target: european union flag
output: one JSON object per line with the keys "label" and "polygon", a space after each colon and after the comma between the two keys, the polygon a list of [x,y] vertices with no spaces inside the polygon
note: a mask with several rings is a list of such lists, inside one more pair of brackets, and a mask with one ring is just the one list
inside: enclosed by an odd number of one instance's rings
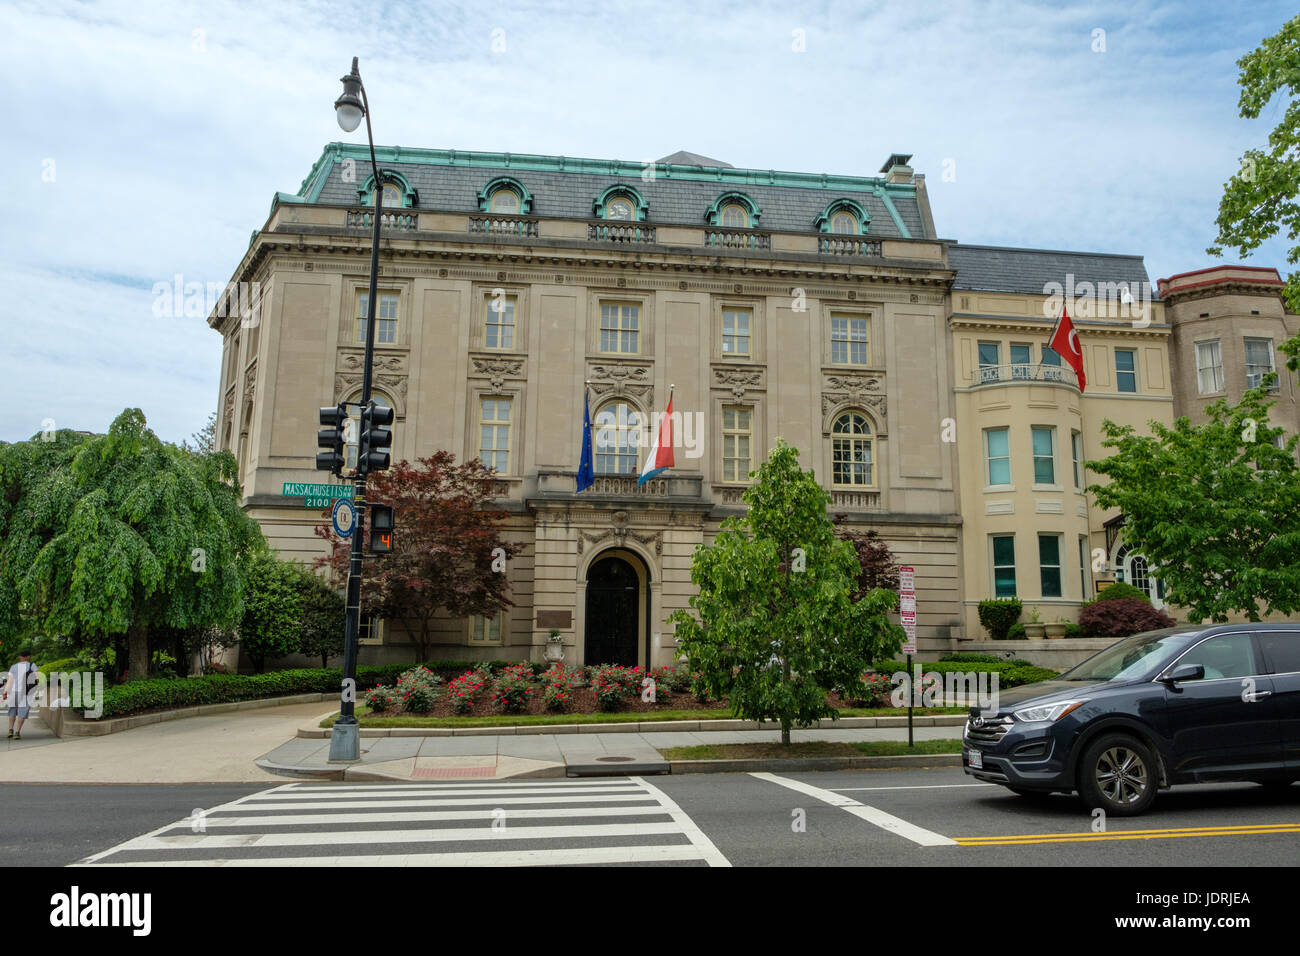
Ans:
{"label": "european union flag", "polygon": [[594,476],[592,438],[588,396],[584,389],[584,417],[582,438],[581,455],[576,478],[576,492],[582,492],[594,483]]}

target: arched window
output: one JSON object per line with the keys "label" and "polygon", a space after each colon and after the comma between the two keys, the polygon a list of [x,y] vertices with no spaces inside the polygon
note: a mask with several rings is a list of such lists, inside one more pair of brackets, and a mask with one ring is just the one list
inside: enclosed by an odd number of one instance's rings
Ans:
{"label": "arched window", "polygon": [[[385,182],[383,186],[383,207],[387,209],[392,209],[399,208],[402,203],[402,189],[397,185],[390,182]],[[372,189],[370,200],[370,205],[374,205],[374,192]]]}
{"label": "arched window", "polygon": [[729,203],[720,210],[719,218],[722,226],[726,227],[747,228],[749,224],[748,210],[738,203]]}
{"label": "arched window", "polygon": [[834,214],[832,218],[832,232],[839,234],[857,234],[858,230],[858,226],[856,218],[851,213],[842,211]]}
{"label": "arched window", "polygon": [[641,447],[642,420],[640,412],[624,402],[614,402],[602,406],[598,411],[593,422],[594,467],[597,474],[637,474],[639,469],[638,454]]}
{"label": "arched window", "polygon": [[634,218],[634,210],[631,201],[622,197],[613,198],[606,206],[605,216],[607,220],[630,221]]}
{"label": "arched window", "polygon": [[519,199],[512,189],[503,187],[495,190],[491,195],[491,202],[490,211],[497,214],[517,214],[519,210]]}
{"label": "arched window", "polygon": [[864,415],[854,410],[840,415],[835,419],[832,429],[832,472],[833,484],[840,486],[868,487],[874,485],[871,430],[868,421]]}

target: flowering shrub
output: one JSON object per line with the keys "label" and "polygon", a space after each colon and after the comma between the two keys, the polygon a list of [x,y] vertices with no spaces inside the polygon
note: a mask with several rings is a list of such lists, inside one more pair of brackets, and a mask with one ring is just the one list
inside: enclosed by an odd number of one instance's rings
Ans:
{"label": "flowering shrub", "polygon": [[573,691],[578,686],[579,674],[566,668],[561,664],[556,664],[543,675],[543,700],[547,710],[558,712],[566,711],[571,704]]}
{"label": "flowering shrub", "polygon": [[378,686],[368,691],[363,701],[372,712],[381,713],[396,709],[400,701],[400,697],[393,686]]}
{"label": "flowering shrub", "polygon": [[844,697],[860,707],[883,706],[888,702],[893,686],[890,677],[886,675],[869,672],[862,675],[860,682],[845,689]]}
{"label": "flowering shrub", "polygon": [[1155,609],[1143,598],[1122,598],[1117,600],[1096,601],[1083,607],[1079,616],[1079,624],[1087,636],[1101,636],[1122,637],[1150,630],[1173,626],[1176,621],[1168,615]]}
{"label": "flowering shrub", "polygon": [[526,707],[528,699],[533,691],[533,670],[529,664],[516,664],[503,669],[495,681],[492,702],[500,707],[503,712],[512,713],[522,712]]}
{"label": "flowering shrub", "polygon": [[427,668],[422,666],[407,670],[400,675],[396,688],[405,711],[415,713],[424,713],[432,710],[437,694],[437,689],[443,680]]}
{"label": "flowering shrub", "polygon": [[641,667],[628,668],[616,665],[601,665],[592,669],[591,678],[591,685],[599,710],[613,710],[639,690],[641,680],[644,675]]}
{"label": "flowering shrub", "polygon": [[481,669],[475,669],[467,672],[452,680],[448,686],[448,694],[451,704],[454,714],[462,715],[470,713],[472,709],[474,696],[486,686],[488,682]]}
{"label": "flowering shrub", "polygon": [[691,689],[691,674],[689,668],[683,664],[660,668],[656,671],[659,691],[666,685],[669,691],[673,693],[685,693]]}
{"label": "flowering shrub", "polygon": [[691,673],[691,691],[697,703],[702,704],[707,703],[709,699],[709,693],[703,681],[703,676],[701,672],[696,671]]}

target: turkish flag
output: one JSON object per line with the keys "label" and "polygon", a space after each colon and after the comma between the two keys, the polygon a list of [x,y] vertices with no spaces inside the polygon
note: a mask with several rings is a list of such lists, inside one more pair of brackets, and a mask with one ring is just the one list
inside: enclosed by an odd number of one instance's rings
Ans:
{"label": "turkish flag", "polygon": [[1076,331],[1066,309],[1063,304],[1061,317],[1049,342],[1049,346],[1066,360],[1076,373],[1081,393],[1085,390],[1085,380],[1083,358]]}

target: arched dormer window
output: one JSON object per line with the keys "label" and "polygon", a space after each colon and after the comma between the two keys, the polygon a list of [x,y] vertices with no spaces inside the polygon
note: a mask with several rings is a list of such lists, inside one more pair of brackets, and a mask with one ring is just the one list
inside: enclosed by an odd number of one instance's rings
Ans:
{"label": "arched dormer window", "polygon": [[832,201],[815,220],[815,226],[820,232],[844,235],[865,235],[869,232],[870,216],[860,204],[847,198]]}
{"label": "arched dormer window", "polygon": [[742,192],[728,192],[718,197],[706,213],[706,221],[711,225],[726,228],[757,228],[761,211],[754,201]]}
{"label": "arched dormer window", "polygon": [[[413,208],[418,205],[418,193],[401,174],[392,171],[380,170],[383,177],[383,208],[388,209]],[[374,206],[375,179],[373,173],[358,190],[358,200],[362,205]]]}
{"label": "arched dormer window", "polygon": [[480,212],[502,215],[530,215],[532,211],[533,196],[521,182],[511,177],[498,177],[485,185],[478,193],[478,208]]}
{"label": "arched dormer window", "polygon": [[648,204],[638,191],[632,187],[620,184],[607,188],[593,203],[593,213],[595,217],[613,221],[636,222],[645,221],[648,209]]}
{"label": "arched dormer window", "polygon": [[867,417],[861,411],[849,410],[837,416],[832,426],[832,481],[835,486],[868,488],[875,486],[873,463],[872,433]]}

